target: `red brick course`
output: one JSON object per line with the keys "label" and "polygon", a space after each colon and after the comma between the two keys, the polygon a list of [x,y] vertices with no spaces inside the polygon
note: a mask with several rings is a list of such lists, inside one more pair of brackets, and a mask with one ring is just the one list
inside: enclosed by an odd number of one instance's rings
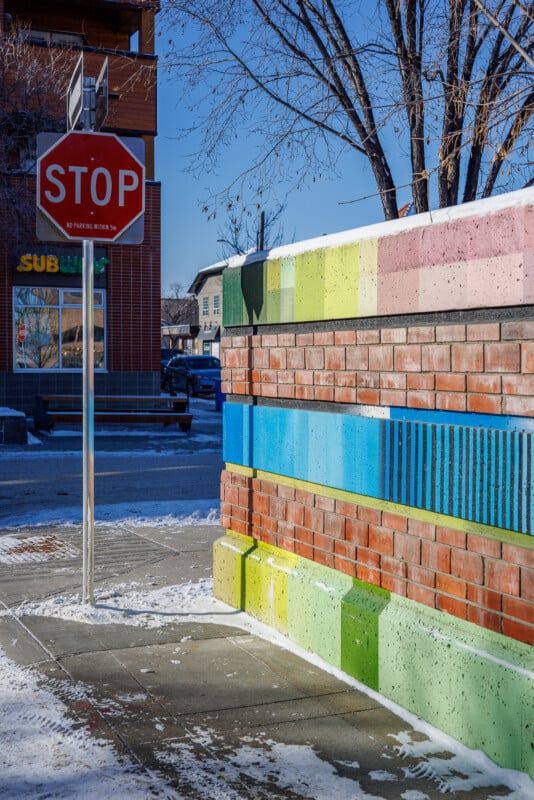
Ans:
{"label": "red brick course", "polygon": [[289,551],[400,595],[519,640],[534,645],[534,549],[463,531],[360,505],[265,480],[244,476],[225,469],[221,484],[221,524],[225,527]]}
{"label": "red brick course", "polygon": [[227,336],[222,338],[223,391],[231,394],[355,404],[394,406],[528,416],[534,416],[534,321],[528,321],[482,323],[289,334],[285,333],[248,336]]}

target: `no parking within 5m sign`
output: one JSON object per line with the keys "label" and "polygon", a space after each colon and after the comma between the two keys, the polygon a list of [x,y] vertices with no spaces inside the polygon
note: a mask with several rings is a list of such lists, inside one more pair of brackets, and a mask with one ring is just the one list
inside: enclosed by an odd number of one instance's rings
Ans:
{"label": "no parking within 5m sign", "polygon": [[[114,134],[71,131],[54,142],[39,157],[37,163],[37,233],[40,239],[81,241],[91,240],[131,244],[141,243],[143,236],[143,219],[145,204],[145,169],[142,159]],[[132,146],[139,150],[139,139],[132,140]]]}

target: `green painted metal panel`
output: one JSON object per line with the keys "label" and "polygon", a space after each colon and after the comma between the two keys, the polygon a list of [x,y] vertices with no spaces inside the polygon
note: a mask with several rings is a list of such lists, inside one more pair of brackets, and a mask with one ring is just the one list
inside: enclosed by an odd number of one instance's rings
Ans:
{"label": "green painted metal panel", "polygon": [[345,595],[341,610],[341,630],[342,634],[341,651],[341,669],[366,685],[377,690],[379,685],[379,619],[389,601],[389,592],[374,586],[355,580],[351,591]]}
{"label": "green painted metal panel", "polygon": [[246,324],[263,324],[267,322],[267,299],[266,295],[267,291],[266,280],[266,262],[262,261],[246,265],[242,269],[241,284],[244,304],[246,309]]}
{"label": "green painted metal panel", "polygon": [[226,327],[244,324],[244,319],[245,311],[241,286],[241,274],[242,270],[240,267],[224,269],[222,277],[223,291],[223,325]]}
{"label": "green painted metal panel", "polygon": [[245,609],[245,559],[256,547],[255,540],[250,537],[232,533],[228,531],[226,535],[220,538],[214,543],[213,556],[214,596],[231,606],[240,609]]}
{"label": "green painted metal panel", "polygon": [[379,691],[473,749],[480,749],[498,764],[525,772],[534,778],[534,648],[475,625],[393,595],[391,601],[380,617],[379,639],[380,657]]}

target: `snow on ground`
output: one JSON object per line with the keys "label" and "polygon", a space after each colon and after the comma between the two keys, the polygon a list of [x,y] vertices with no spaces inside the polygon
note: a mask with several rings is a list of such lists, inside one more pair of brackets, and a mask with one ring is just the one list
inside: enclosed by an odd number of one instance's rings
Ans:
{"label": "snow on ground", "polygon": [[162,782],[148,775],[125,758],[120,758],[110,743],[93,737],[69,717],[66,707],[31,669],[21,669],[0,651],[0,705],[2,709],[2,724],[0,730],[0,797],[6,800],[43,800],[47,798],[58,800],[100,800],[104,798],[128,798],[132,800],[144,800],[169,797]]}
{"label": "snow on ground", "polygon": [[[488,800],[533,800],[534,784],[525,775],[496,767],[484,754],[470,750],[288,640],[243,612],[238,613],[212,596],[212,580],[204,580],[150,590],[135,582],[95,591],[95,605],[82,604],[78,595],[53,597],[42,602],[27,603],[13,611],[3,610],[0,615],[57,617],[92,625],[116,623],[152,628],[180,622],[186,615],[187,621],[234,626],[281,646],[373,697],[427,737],[426,741],[415,741],[409,731],[394,735],[399,754],[420,758],[418,767],[405,775],[431,777],[443,793],[503,785],[510,788],[510,794],[488,795]],[[0,798],[45,798],[99,800],[104,797],[127,798],[180,797],[171,791],[167,794],[158,776],[142,777],[134,764],[129,765],[115,755],[107,743],[100,743],[69,720],[66,709],[30,670],[17,667],[0,651],[0,704],[3,709],[0,744]],[[224,770],[219,759],[206,756],[199,762],[192,744],[176,741],[157,754],[162,764],[171,764],[177,775],[183,774],[211,800],[244,800],[251,795],[234,788],[243,772],[261,782],[275,772],[279,787],[319,800],[381,800],[379,782],[397,780],[394,774],[383,769],[370,776],[377,781],[377,794],[365,793],[357,781],[339,776],[333,766],[323,760],[308,746],[285,745],[260,734],[242,737],[239,745],[228,749]],[[210,744],[222,748],[215,731],[200,727],[194,731],[195,741],[205,745],[209,754]],[[413,790],[400,794],[401,800],[429,800],[426,794]],[[44,740],[50,743],[51,758],[41,745]],[[445,750],[453,754],[452,758],[439,757]],[[7,795],[2,792],[3,786],[10,787]],[[33,765],[27,778],[28,763]]]}
{"label": "snow on ground", "polygon": [[[182,796],[171,790],[160,775],[146,773],[137,763],[118,753],[109,741],[97,737],[75,719],[59,698],[53,681],[10,660],[0,648],[0,799],[13,800],[182,800]],[[419,765],[410,775],[431,777],[443,793],[502,785],[510,788],[508,794],[488,795],[488,800],[533,800],[534,783],[520,773],[499,768],[481,753],[471,751],[367,687],[355,681],[243,612],[238,613],[213,597],[211,579],[154,589],[133,582],[95,591],[95,605],[82,604],[78,595],[53,597],[41,602],[26,603],[17,609],[0,611],[0,617],[33,615],[57,617],[90,625],[117,623],[152,628],[182,621],[230,625],[277,644],[370,696],[427,737],[425,741],[414,740],[409,730],[392,736],[401,755],[418,757]],[[370,774],[377,784],[376,794],[365,792],[357,781],[338,775],[335,766],[321,759],[311,746],[282,744],[261,733],[242,736],[238,744],[228,745],[225,762],[210,756],[210,745],[219,750],[224,746],[216,731],[201,727],[193,731],[195,742],[172,741],[156,755],[162,764],[171,765],[177,775],[183,775],[210,800],[248,800],[250,791],[238,788],[244,773],[262,785],[275,773],[278,786],[296,795],[321,800],[381,800],[380,784],[397,780],[395,774],[384,769]],[[111,522],[119,526],[177,527],[219,524],[219,500],[199,500],[174,502],[133,502],[98,507],[97,525]],[[32,525],[67,525],[81,522],[81,508],[77,507],[37,511],[2,520],[3,529]],[[400,800],[428,800],[428,795],[418,790],[408,790],[399,795]],[[79,683],[70,690],[81,699],[88,699],[87,687]],[[205,755],[200,761],[195,754],[194,742],[205,747]],[[39,440],[32,441],[28,456],[37,456]],[[6,529],[2,538],[7,545],[12,532]],[[445,751],[454,755],[448,759],[438,757]],[[47,459],[57,454],[46,453]]]}
{"label": "snow on ground", "polygon": [[[98,504],[95,509],[95,526],[112,522],[119,527],[181,527],[195,525],[218,525],[220,517],[219,499],[202,499],[200,500],[162,501],[135,501],[112,504]],[[78,504],[54,509],[44,508],[3,517],[1,522],[2,528],[15,528],[44,525],[65,526],[82,523],[82,507]]]}

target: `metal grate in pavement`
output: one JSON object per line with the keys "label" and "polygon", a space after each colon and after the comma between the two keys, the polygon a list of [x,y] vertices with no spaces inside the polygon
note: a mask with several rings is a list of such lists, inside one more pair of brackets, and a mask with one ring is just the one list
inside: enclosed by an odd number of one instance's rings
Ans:
{"label": "metal grate in pavement", "polygon": [[80,549],[52,534],[45,535],[9,535],[0,537],[0,564],[13,565],[31,562],[40,562],[60,559],[62,560],[75,558],[80,555]]}

